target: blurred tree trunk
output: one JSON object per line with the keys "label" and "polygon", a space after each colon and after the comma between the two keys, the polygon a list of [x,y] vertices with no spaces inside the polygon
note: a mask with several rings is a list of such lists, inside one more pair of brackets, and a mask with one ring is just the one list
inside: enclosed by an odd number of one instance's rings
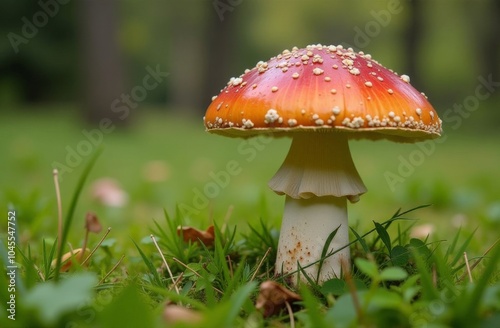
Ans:
{"label": "blurred tree trunk", "polygon": [[230,77],[244,72],[232,72],[232,68],[231,61],[238,61],[234,58],[236,44],[235,39],[235,33],[239,33],[238,29],[236,25],[238,12],[243,10],[232,7],[229,3],[221,0],[219,3],[224,3],[228,7],[218,7],[218,11],[212,6],[208,20],[204,38],[206,47],[208,51],[206,58],[207,64],[207,75],[203,87],[203,113],[210,103],[213,96],[218,94],[226,84]]}
{"label": "blurred tree trunk", "polygon": [[[189,115],[200,112],[202,107],[202,86],[206,75],[205,68],[207,65],[207,51],[204,47],[202,38],[205,22],[203,9],[207,6],[189,5],[189,2],[179,1],[171,1],[169,7],[170,11],[169,20],[169,38],[170,42],[169,53],[169,63],[167,69],[169,73],[168,84],[168,99],[172,111],[178,115]],[[208,6],[212,2],[207,2]]]}
{"label": "blurred tree trunk", "polygon": [[487,15],[484,16],[481,22],[477,24],[478,30],[477,37],[479,42],[477,55],[481,66],[481,73],[485,78],[491,74],[492,74],[494,81],[500,81],[500,4],[500,0],[490,0],[486,7]]}
{"label": "blurred tree trunk", "polygon": [[422,89],[423,86],[420,82],[420,78],[418,65],[419,49],[421,42],[422,21],[423,13],[422,2],[418,0],[408,1],[410,10],[408,24],[404,40],[405,44],[405,49],[407,61],[406,65],[407,73],[411,79],[411,83],[418,89]]}
{"label": "blurred tree trunk", "polygon": [[239,31],[235,27],[237,12],[237,7],[241,1],[216,0],[218,1],[206,1],[204,6],[193,6],[187,11],[185,2],[172,2],[170,21],[170,40],[171,40],[168,69],[171,74],[169,86],[169,101],[174,112],[182,115],[189,114],[201,117],[209,104],[213,95],[218,94],[219,90],[225,85],[231,74],[231,63],[234,59],[234,50],[236,46],[234,37]]}
{"label": "blurred tree trunk", "polygon": [[85,119],[94,124],[106,118],[119,125],[124,123],[129,115],[123,115],[123,112],[112,111],[112,103],[121,97],[124,92],[124,74],[122,60],[118,42],[118,0],[86,0],[79,3],[83,66],[83,112]]}

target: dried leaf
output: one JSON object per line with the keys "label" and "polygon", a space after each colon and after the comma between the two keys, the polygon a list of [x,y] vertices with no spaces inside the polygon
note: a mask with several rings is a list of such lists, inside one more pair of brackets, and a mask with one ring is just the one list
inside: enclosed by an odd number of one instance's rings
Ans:
{"label": "dried leaf", "polygon": [[[86,247],[85,252],[82,260],[80,260],[80,255],[79,255],[82,250],[82,248],[78,248],[66,253],[62,256],[61,260],[62,266],[61,264],[60,272],[67,272],[73,265],[73,261],[76,260],[81,263],[91,251],[87,248]],[[54,259],[51,264],[52,267],[55,267],[56,263],[56,259]]]}
{"label": "dried leaf", "polygon": [[198,312],[178,305],[172,304],[167,304],[163,312],[163,318],[166,323],[170,324],[174,324],[182,322],[188,324],[194,324],[199,323],[202,319],[202,315]]}
{"label": "dried leaf", "polygon": [[186,243],[191,242],[193,243],[201,241],[204,245],[209,246],[213,245],[215,236],[214,233],[214,225],[210,225],[205,232],[198,229],[191,227],[177,227],[177,235],[181,235],[182,232],[183,239]]}
{"label": "dried leaf", "polygon": [[264,317],[268,317],[280,313],[280,311],[286,308],[286,303],[292,304],[293,302],[300,301],[301,297],[297,294],[289,290],[283,286],[273,281],[264,281],[260,286],[259,294],[257,298],[256,304],[256,308],[263,312]]}
{"label": "dried leaf", "polygon": [[87,212],[85,219],[85,228],[89,231],[95,233],[99,233],[102,229],[102,227],[100,223],[96,214],[92,212]]}

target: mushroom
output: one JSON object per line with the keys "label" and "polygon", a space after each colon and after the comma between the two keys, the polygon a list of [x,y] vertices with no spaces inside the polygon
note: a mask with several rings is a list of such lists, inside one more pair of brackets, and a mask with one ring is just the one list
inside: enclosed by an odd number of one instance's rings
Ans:
{"label": "mushroom", "polygon": [[[253,68],[236,78],[231,78],[219,95],[213,97],[204,117],[204,123],[208,132],[233,137],[249,137],[261,134],[292,137],[292,144],[285,161],[269,183],[270,188],[280,195],[286,195],[285,205],[276,261],[276,274],[288,274],[291,284],[297,284],[300,269],[319,283],[334,277],[340,277],[343,269],[348,269],[350,265],[342,266],[342,262],[350,263],[347,201],[356,202],[366,189],[352,161],[348,143],[349,139],[389,140],[410,143],[439,137],[441,132],[441,121],[426,96],[412,87],[408,75],[399,75],[381,65],[368,54],[337,46],[311,45],[306,48],[287,50],[265,62],[261,61]],[[322,253],[329,236],[336,230],[335,236],[328,246],[327,256],[322,259]],[[300,280],[306,281],[301,274]]]}

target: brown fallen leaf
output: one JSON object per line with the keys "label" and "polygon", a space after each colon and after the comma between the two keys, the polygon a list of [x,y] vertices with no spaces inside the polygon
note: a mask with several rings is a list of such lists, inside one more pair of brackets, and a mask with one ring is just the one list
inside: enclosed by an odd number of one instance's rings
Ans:
{"label": "brown fallen leaf", "polygon": [[205,246],[209,246],[213,245],[215,237],[214,232],[214,225],[210,225],[205,232],[204,231],[191,227],[177,227],[177,235],[181,235],[182,232],[183,240],[187,243],[191,242],[193,243],[201,241]]}
{"label": "brown fallen leaf", "polygon": [[289,290],[283,286],[273,281],[265,281],[261,283],[258,297],[255,304],[257,309],[263,312],[264,317],[268,317],[280,313],[280,311],[286,308],[286,303],[292,304],[292,303],[297,301],[301,301],[301,297],[297,294]]}
{"label": "brown fallen leaf", "polygon": [[[63,255],[61,259],[61,265],[60,272],[65,272],[69,270],[73,265],[73,261],[76,260],[81,263],[83,261],[80,256],[76,256],[82,251],[82,248],[78,248],[64,254]],[[86,247],[84,254],[83,259],[90,254],[90,250]],[[51,263],[51,267],[55,267],[57,259],[54,259]]]}
{"label": "brown fallen leaf", "polygon": [[202,315],[194,310],[183,307],[178,305],[172,304],[167,304],[163,312],[163,318],[166,323],[170,324],[174,324],[182,322],[188,324],[194,324],[199,323],[202,319]]}

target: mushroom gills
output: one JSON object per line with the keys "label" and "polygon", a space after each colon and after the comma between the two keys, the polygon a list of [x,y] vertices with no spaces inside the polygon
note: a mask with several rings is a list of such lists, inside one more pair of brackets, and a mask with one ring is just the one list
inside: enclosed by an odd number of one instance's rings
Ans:
{"label": "mushroom gills", "polygon": [[288,155],[280,168],[268,183],[269,187],[277,193],[281,195],[285,194],[295,199],[327,196],[346,197],[355,201],[359,196],[367,191],[353,163],[349,148],[347,136],[343,133],[339,132],[309,133],[305,132],[298,132],[293,134],[293,140]]}

